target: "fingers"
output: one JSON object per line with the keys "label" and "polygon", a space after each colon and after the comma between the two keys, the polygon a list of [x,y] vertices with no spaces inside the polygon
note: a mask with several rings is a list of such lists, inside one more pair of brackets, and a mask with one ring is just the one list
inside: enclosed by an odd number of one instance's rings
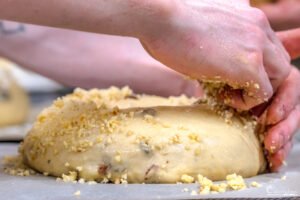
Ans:
{"label": "fingers", "polygon": [[272,171],[277,171],[284,161],[287,155],[291,148],[291,141],[294,134],[299,127],[300,121],[300,107],[299,103],[300,97],[300,92],[298,88],[300,83],[300,75],[299,71],[295,68],[293,68],[289,76],[280,87],[272,102],[271,106],[269,108],[267,114],[266,125],[274,125],[267,133],[264,141],[265,147],[270,154],[269,157],[270,166]]}
{"label": "fingers", "polygon": [[[203,88],[201,86],[198,82],[199,81],[185,80],[185,82],[182,86],[179,92],[182,94],[182,93],[188,96],[193,97],[202,98],[204,94]],[[172,88],[171,86],[170,88]]]}
{"label": "fingers", "polygon": [[[247,95],[244,90],[240,89],[238,90],[230,89],[226,89],[228,90],[224,90],[220,97],[223,101],[226,104],[232,107],[236,108],[240,110],[249,110],[254,107],[260,104],[264,101],[262,98],[258,98],[251,96]],[[267,98],[269,97],[265,96],[265,100],[269,99]]]}
{"label": "fingers", "polygon": [[273,44],[269,44],[265,49],[264,54],[264,63],[265,69],[271,82],[273,89],[274,93],[282,83],[287,77],[289,74],[291,69],[290,60],[287,59],[285,55],[285,51],[282,51],[278,46]]}
{"label": "fingers", "polygon": [[278,32],[277,35],[279,37],[283,44],[286,49],[290,55],[292,59],[295,59],[300,57],[300,28],[296,29],[295,29],[287,31]]}
{"label": "fingers", "polygon": [[267,125],[270,125],[275,124],[286,118],[299,102],[300,100],[300,92],[299,88],[300,82],[300,74],[298,70],[299,69],[293,68],[289,76],[288,77],[280,87],[277,92],[272,103],[269,108],[267,114]]}
{"label": "fingers", "polygon": [[290,140],[286,145],[275,154],[269,156],[269,160],[271,171],[275,172],[278,171],[281,166],[285,163],[285,159],[286,159],[292,147],[292,143]]}
{"label": "fingers", "polygon": [[290,114],[287,118],[273,127],[268,131],[264,141],[265,147],[270,153],[274,153],[281,149],[284,145],[290,141],[297,129],[298,129],[300,121],[300,106],[298,105]]}
{"label": "fingers", "polygon": [[[268,78],[268,76],[265,71],[262,70],[258,72],[257,73],[256,77],[252,76],[252,80],[247,81],[247,79],[243,80],[243,89],[228,89],[224,90],[223,95],[223,96],[225,100],[224,103],[228,104],[230,106],[237,108],[241,110],[249,110],[254,107],[260,104],[269,100],[273,94],[273,91],[271,83]],[[226,100],[226,99],[230,99],[230,101]],[[263,69],[263,66],[262,68],[259,69]]]}
{"label": "fingers", "polygon": [[273,92],[271,84],[270,83],[264,88],[268,88],[260,90],[260,88],[259,84],[255,85],[258,87],[250,90],[249,88],[245,89],[229,89],[231,88],[222,91],[219,95],[221,96],[217,97],[225,104],[240,110],[249,110],[252,108],[265,102],[271,97]]}

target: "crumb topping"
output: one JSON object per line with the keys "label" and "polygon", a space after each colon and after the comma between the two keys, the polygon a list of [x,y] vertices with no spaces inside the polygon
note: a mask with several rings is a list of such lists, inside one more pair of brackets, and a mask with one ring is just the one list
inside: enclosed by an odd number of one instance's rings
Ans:
{"label": "crumb topping", "polygon": [[[174,148],[189,152],[196,159],[200,159],[202,151],[201,147],[205,142],[205,138],[201,138],[197,132],[188,125],[183,126],[182,124],[171,125],[162,121],[158,112],[154,109],[145,109],[123,112],[121,108],[115,106],[118,102],[128,98],[132,101],[138,100],[143,95],[137,95],[132,99],[133,92],[128,88],[119,89],[115,88],[107,90],[92,90],[88,91],[80,89],[76,89],[74,93],[55,101],[53,106],[45,110],[39,115],[32,131],[26,138],[32,145],[28,154],[29,159],[34,160],[41,156],[48,156],[50,151],[55,155],[59,155],[62,149],[74,155],[79,155],[90,150],[94,147],[108,148],[113,147],[117,140],[115,135],[120,135],[120,138],[130,138],[130,143],[135,145],[136,149],[141,155],[151,157],[158,151],[163,155],[167,155],[169,148]],[[99,168],[99,163],[95,164],[99,177],[96,182],[107,183],[112,182],[118,184],[126,184],[128,175],[126,171],[126,157],[119,152],[113,151],[112,156],[100,164],[106,164],[104,168]],[[241,124],[245,129],[252,129],[256,124],[255,120],[250,116],[236,113],[236,111],[206,100],[206,104],[223,119],[229,125]],[[210,180],[203,176],[199,175],[197,179],[201,186],[199,193],[224,192],[227,190],[237,190],[244,189],[246,186],[241,176],[235,175],[227,176],[227,184],[215,184]],[[140,120],[149,127],[153,125],[162,127],[167,132],[170,127],[175,130],[170,137],[158,142],[153,142],[153,137],[143,133],[138,134],[138,130],[133,132],[125,128],[131,125],[125,121],[135,118]],[[60,167],[65,167],[68,173],[62,175],[58,180],[66,182],[77,182],[81,184],[86,182],[81,176],[87,170],[85,166],[76,166],[72,160],[69,160]],[[179,97],[172,97],[167,100],[175,105],[191,105],[191,99],[184,96]],[[148,174],[154,173],[155,170],[167,170],[170,164],[166,163],[151,164],[151,169]],[[196,177],[191,176],[187,174],[183,174],[179,179],[184,183],[194,183]],[[24,172],[14,171],[10,173],[27,175],[31,174],[29,170]],[[55,123],[55,129],[47,125],[48,120]],[[44,130],[42,141],[37,130]],[[51,175],[51,172],[44,172],[45,176]],[[21,148],[20,153],[24,152]],[[240,123],[234,123],[238,120]],[[49,165],[51,161],[49,158]],[[188,145],[185,144],[186,140]]]}
{"label": "crumb topping", "polygon": [[193,183],[194,182],[194,178],[191,176],[185,174],[181,176],[181,181],[184,183]]}

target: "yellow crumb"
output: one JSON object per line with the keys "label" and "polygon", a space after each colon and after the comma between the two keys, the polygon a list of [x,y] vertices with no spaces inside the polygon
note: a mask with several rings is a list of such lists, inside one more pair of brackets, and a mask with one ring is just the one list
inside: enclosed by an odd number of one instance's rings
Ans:
{"label": "yellow crumb", "polygon": [[102,137],[100,136],[98,137],[97,137],[96,141],[97,143],[101,143],[102,141]]}
{"label": "yellow crumb", "polygon": [[206,194],[210,193],[211,189],[212,185],[213,187],[213,182],[209,179],[201,175],[198,175],[198,181],[200,185],[200,194]]}
{"label": "yellow crumb", "polygon": [[116,162],[120,163],[121,161],[121,156],[120,155],[116,155],[114,158]]}
{"label": "yellow crumb", "polygon": [[195,190],[191,190],[193,191],[189,194],[192,196],[193,196],[197,195],[197,192]]}
{"label": "yellow crumb", "polygon": [[270,153],[274,153],[274,152],[276,148],[275,146],[271,146],[270,149]]}
{"label": "yellow crumb", "polygon": [[83,184],[85,183],[85,180],[82,178],[81,177],[78,181],[78,183]]}
{"label": "yellow crumb", "polygon": [[243,178],[242,177],[242,176],[235,174],[230,174],[232,175],[227,175],[226,177],[227,183],[230,188],[234,190],[241,190],[246,188],[246,185]]}
{"label": "yellow crumb", "polygon": [[144,119],[146,122],[155,124],[156,122],[155,118],[151,115],[147,114],[145,116],[144,114]]}
{"label": "yellow crumb", "polygon": [[64,105],[64,101],[60,98],[58,99],[55,101],[54,100],[54,105],[59,108],[62,108]]}
{"label": "yellow crumb", "polygon": [[48,176],[50,174],[47,172],[43,172],[44,177],[45,176]]}
{"label": "yellow crumb", "polygon": [[194,133],[190,133],[188,136],[190,140],[197,142],[200,142],[200,139],[198,135]]}
{"label": "yellow crumb", "polygon": [[38,122],[42,123],[46,121],[46,116],[42,115],[41,115],[39,116],[38,117]]}
{"label": "yellow crumb", "polygon": [[94,181],[88,181],[88,183],[87,181],[88,185],[93,185],[98,183]]}
{"label": "yellow crumb", "polygon": [[200,148],[196,148],[194,152],[196,156],[199,156],[201,152]]}
{"label": "yellow crumb", "polygon": [[260,184],[255,181],[253,181],[252,183],[251,181],[251,186],[254,187],[261,187],[261,184]]}
{"label": "yellow crumb", "polygon": [[64,174],[62,176],[62,180],[65,182],[72,182],[77,180],[77,172],[73,171],[70,171],[68,175]]}
{"label": "yellow crumb", "polygon": [[127,173],[123,174],[121,177],[121,181],[120,179],[121,183],[122,184],[127,184],[128,183],[127,178]]}
{"label": "yellow crumb", "polygon": [[190,146],[185,146],[185,150],[187,150],[187,151],[191,149]]}
{"label": "yellow crumb", "polygon": [[5,157],[4,157],[2,161],[3,161],[3,169],[5,173],[16,176],[27,176],[36,174],[36,172],[28,167],[29,166],[24,165],[23,161],[21,156],[7,156]]}
{"label": "yellow crumb", "polygon": [[174,144],[180,144],[181,143],[180,138],[180,136],[176,134],[176,135],[171,138],[171,142]]}
{"label": "yellow crumb", "polygon": [[112,143],[112,139],[110,138],[107,139],[107,144],[111,144]]}
{"label": "yellow crumb", "polygon": [[132,132],[131,130],[127,132],[127,136],[132,136],[133,134],[133,130]]}
{"label": "yellow crumb", "polygon": [[255,85],[254,83],[254,88],[256,89],[260,89],[260,85],[256,83]]}
{"label": "yellow crumb", "polygon": [[83,167],[79,166],[75,168],[77,169],[76,170],[80,172],[81,171],[83,170]]}
{"label": "yellow crumb", "polygon": [[181,181],[184,183],[193,183],[194,182],[194,178],[191,176],[185,174],[181,176]]}
{"label": "yellow crumb", "polygon": [[220,184],[213,184],[211,187],[211,191],[221,193],[226,192],[227,186],[227,184],[226,183],[222,183]]}
{"label": "yellow crumb", "polygon": [[76,196],[80,196],[81,194],[80,190],[77,191],[73,194]]}

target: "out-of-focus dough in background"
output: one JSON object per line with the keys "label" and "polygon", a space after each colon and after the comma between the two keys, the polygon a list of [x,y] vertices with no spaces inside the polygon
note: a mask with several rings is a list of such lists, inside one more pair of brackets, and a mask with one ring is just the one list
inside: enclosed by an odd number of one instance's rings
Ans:
{"label": "out-of-focus dough in background", "polygon": [[24,70],[8,60],[0,57],[0,141],[5,140],[18,140],[22,139],[40,111],[46,106],[50,105],[54,99],[61,95],[58,91],[62,91],[64,87],[57,83],[51,80],[31,72]]}
{"label": "out-of-focus dough in background", "polygon": [[12,64],[5,60],[1,59],[0,62],[0,127],[11,125],[20,124],[25,122],[27,118],[29,109],[29,97],[25,91],[17,82],[13,75],[12,68]]}

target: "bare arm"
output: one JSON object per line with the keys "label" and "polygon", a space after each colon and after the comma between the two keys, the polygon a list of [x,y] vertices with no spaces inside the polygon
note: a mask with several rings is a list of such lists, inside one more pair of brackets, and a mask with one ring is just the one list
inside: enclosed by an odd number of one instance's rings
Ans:
{"label": "bare arm", "polygon": [[165,65],[179,72],[196,79],[212,81],[216,79],[225,83],[233,88],[242,90],[237,95],[233,96],[234,100],[229,104],[234,107],[242,109],[249,109],[268,100],[287,76],[290,70],[290,59],[282,45],[270,27],[264,14],[260,11],[251,7],[246,0],[235,1],[211,0],[78,0],[49,0],[45,1],[37,0],[1,0],[0,5],[0,18],[5,19],[81,30],[93,32],[134,37],[138,38],[153,57]]}
{"label": "bare arm", "polygon": [[163,95],[178,95],[182,93],[192,95],[196,94],[196,85],[191,81],[186,79],[181,75],[169,69],[148,55],[142,47],[138,40],[131,38],[88,33],[23,24],[23,30],[18,31],[18,23],[9,23],[5,22],[5,30],[12,34],[0,34],[0,56],[4,56],[17,63],[23,67],[41,74],[66,85],[75,87],[94,88],[103,88],[113,85],[121,87],[127,85],[134,89],[136,92],[143,93]]}
{"label": "bare arm", "polygon": [[174,1],[170,0],[102,0],[49,0],[45,1],[31,0],[4,0],[0,2],[0,18],[8,20],[17,21],[50,26],[81,30],[85,31],[116,35],[139,37],[143,34],[153,32],[149,30],[157,27],[159,23],[163,23],[170,13],[171,14],[170,10],[174,9]]}

